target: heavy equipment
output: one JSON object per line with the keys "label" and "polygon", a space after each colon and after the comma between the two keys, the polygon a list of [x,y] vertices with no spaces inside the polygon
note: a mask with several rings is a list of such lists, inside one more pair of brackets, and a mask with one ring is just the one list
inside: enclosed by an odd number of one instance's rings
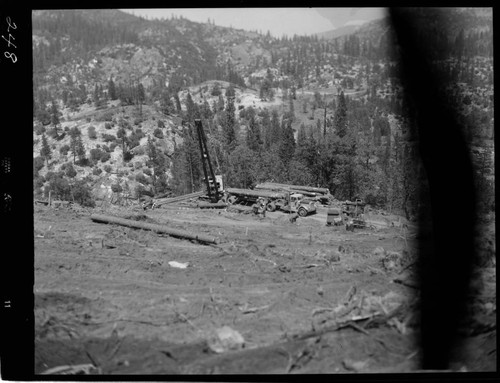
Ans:
{"label": "heavy equipment", "polygon": [[195,124],[198,136],[198,139],[200,147],[200,151],[202,158],[202,163],[204,175],[204,180],[206,185],[208,198],[211,202],[216,203],[223,197],[223,191],[222,176],[216,176],[213,169],[207,144],[206,136],[200,119],[196,119]]}

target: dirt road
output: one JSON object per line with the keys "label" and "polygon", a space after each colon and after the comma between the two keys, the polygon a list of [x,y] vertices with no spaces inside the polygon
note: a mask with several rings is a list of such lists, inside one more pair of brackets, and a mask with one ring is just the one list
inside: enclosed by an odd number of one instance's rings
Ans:
{"label": "dirt road", "polygon": [[[110,374],[327,373],[364,372],[407,372],[418,368],[418,354],[414,339],[418,326],[413,301],[418,290],[411,278],[412,236],[398,229],[346,231],[344,227],[327,227],[324,213],[290,222],[284,213],[267,213],[265,218],[223,210],[201,210],[193,208],[167,207],[145,212],[131,209],[86,210],[80,207],[53,209],[36,205],[35,213],[35,374],[56,366],[92,363],[96,368],[94,373]],[[480,277],[481,288],[476,298],[478,310],[478,331],[464,333],[468,340],[468,351],[456,359],[453,369],[496,370],[496,338],[495,269],[486,267]],[[89,217],[93,212],[140,220],[217,237],[221,244],[208,246],[145,231],[92,222]],[[221,352],[218,330],[227,325],[243,337],[243,342]],[[171,266],[173,261],[189,265],[184,269]]]}

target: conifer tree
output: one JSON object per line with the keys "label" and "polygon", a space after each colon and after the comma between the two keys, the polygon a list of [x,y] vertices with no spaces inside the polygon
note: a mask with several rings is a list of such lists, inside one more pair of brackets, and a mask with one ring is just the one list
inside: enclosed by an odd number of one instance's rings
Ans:
{"label": "conifer tree", "polygon": [[57,105],[56,101],[53,98],[52,101],[50,110],[50,114],[51,122],[54,127],[55,133],[56,131],[56,137],[58,134],[58,128],[60,124],[59,113],[60,115]]}
{"label": "conifer tree", "polygon": [[182,109],[180,99],[178,93],[176,93],[178,92],[174,93],[175,106],[178,114],[181,115],[182,113]]}
{"label": "conifer tree", "polygon": [[277,110],[273,110],[271,120],[269,132],[269,136],[270,148],[273,144],[277,144],[281,141],[282,135],[282,131],[279,116]]}
{"label": "conifer tree", "polygon": [[100,98],[99,93],[99,88],[97,83],[96,82],[93,94],[93,98],[94,106],[99,106],[99,102]]}
{"label": "conifer tree", "polygon": [[167,159],[164,153],[163,153],[156,147],[152,138],[148,135],[147,148],[148,161],[147,166],[153,168],[153,173],[152,173],[154,193],[156,194],[163,191],[166,186],[166,177],[165,173],[167,166]]}
{"label": "conifer tree", "polygon": [[292,127],[292,124],[291,120],[287,120],[285,124],[284,128],[282,132],[282,137],[280,143],[280,156],[286,167],[293,157],[295,150],[296,143],[295,142],[294,135]]}
{"label": "conifer tree", "polygon": [[271,126],[271,121],[269,113],[270,112],[266,109],[265,108],[261,115],[262,137],[263,135],[264,141],[264,147],[267,151],[270,148],[271,144],[270,134]]}
{"label": "conifer tree", "polygon": [[194,123],[194,120],[199,117],[198,114],[198,108],[196,104],[194,102],[190,93],[188,93],[186,99],[186,120],[190,123]]}
{"label": "conifer tree", "polygon": [[77,162],[75,161],[77,156],[80,162],[85,156],[85,150],[81,136],[81,134],[79,130],[75,130],[75,133],[71,135],[70,144],[70,149],[73,155],[73,163]]}
{"label": "conifer tree", "polygon": [[248,148],[255,152],[259,152],[262,146],[262,142],[260,128],[256,120],[255,116],[255,112],[252,107],[249,110],[250,117],[249,115],[249,124],[247,132],[246,140]]}
{"label": "conifer tree", "polygon": [[232,95],[227,97],[226,102],[225,117],[223,123],[223,136],[224,146],[227,153],[231,152],[231,151],[236,145],[236,130],[235,132],[236,124],[234,98]]}
{"label": "conifer tree", "polygon": [[113,82],[112,78],[111,78],[108,83],[108,93],[109,97],[111,100],[115,100],[117,99],[117,95],[115,83]]}
{"label": "conifer tree", "polygon": [[40,156],[46,160],[47,168],[48,166],[48,162],[51,157],[52,153],[46,137],[45,134],[42,134],[42,144],[40,154]]}
{"label": "conifer tree", "polygon": [[339,137],[344,137],[347,132],[347,109],[344,95],[343,90],[338,97],[337,104],[337,108],[335,112],[334,123],[334,127],[336,132]]}

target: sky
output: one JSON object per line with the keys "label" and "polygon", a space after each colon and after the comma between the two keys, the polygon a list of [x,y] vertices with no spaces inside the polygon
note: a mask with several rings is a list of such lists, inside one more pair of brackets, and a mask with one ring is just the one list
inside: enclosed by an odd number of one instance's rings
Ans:
{"label": "sky", "polygon": [[363,21],[369,21],[384,16],[383,8],[197,8],[179,9],[170,8],[166,9],[122,9],[123,11],[150,19],[155,18],[169,18],[173,15],[182,16],[192,21],[205,22],[209,19],[217,25],[265,33],[269,32],[275,37],[280,37],[284,35],[291,37],[295,34],[300,35],[308,35],[328,31],[350,23],[357,24]]}

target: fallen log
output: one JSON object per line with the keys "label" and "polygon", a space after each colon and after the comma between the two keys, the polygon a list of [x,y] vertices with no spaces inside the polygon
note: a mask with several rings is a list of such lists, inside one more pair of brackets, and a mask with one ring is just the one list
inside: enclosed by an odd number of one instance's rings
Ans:
{"label": "fallen log", "polygon": [[325,188],[320,188],[308,186],[297,185],[293,185],[277,183],[265,182],[267,183],[262,183],[255,186],[255,189],[279,190],[286,190],[302,192],[306,192],[325,195],[330,194],[329,189]]}
{"label": "fallen log", "polygon": [[287,193],[279,192],[275,192],[267,190],[255,190],[247,189],[231,188],[227,188],[226,191],[229,195],[249,197],[253,198],[257,198],[261,197],[264,198],[279,199],[283,199],[287,198]]}
{"label": "fallen log", "polygon": [[203,209],[222,209],[227,207],[227,204],[223,203],[213,203],[203,202],[199,202],[197,205],[198,208]]}
{"label": "fallen log", "polygon": [[139,229],[150,230],[155,232],[169,235],[173,237],[197,241],[202,243],[211,244],[217,244],[218,240],[215,238],[203,235],[195,234],[182,230],[174,229],[169,228],[163,225],[142,222],[116,217],[97,214],[91,214],[91,220],[100,223],[110,223],[129,227]]}
{"label": "fallen log", "polygon": [[204,191],[200,191],[202,192],[197,192],[185,195],[170,198],[164,199],[155,199],[155,206],[158,207],[163,205],[182,201],[194,198],[200,197],[206,194]]}

